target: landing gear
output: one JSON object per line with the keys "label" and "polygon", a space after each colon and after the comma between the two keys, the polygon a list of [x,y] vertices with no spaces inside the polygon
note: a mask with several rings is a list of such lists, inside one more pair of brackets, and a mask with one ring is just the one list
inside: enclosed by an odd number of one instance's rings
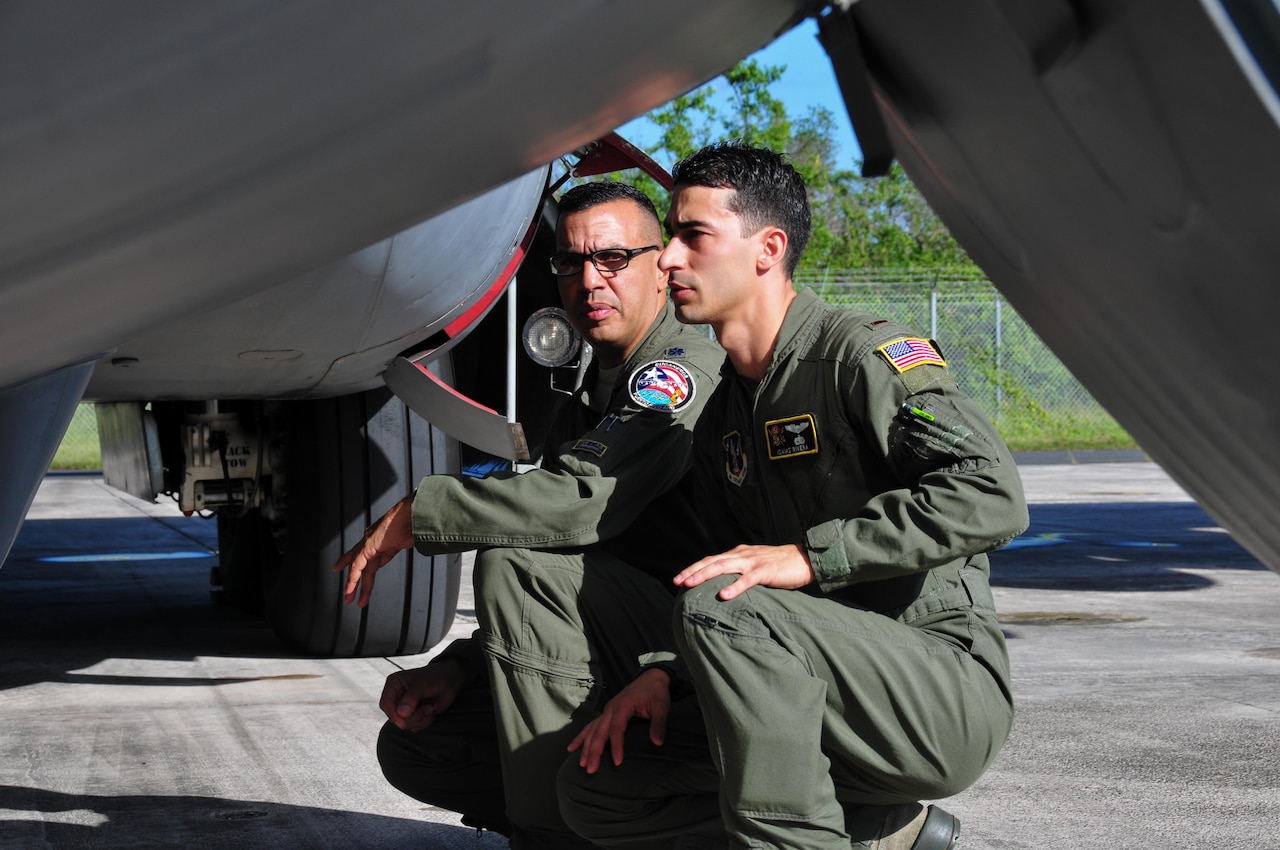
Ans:
{"label": "landing gear", "polygon": [[[461,577],[460,555],[425,557],[408,549],[379,570],[371,602],[363,609],[342,602],[345,575],[330,570],[337,558],[360,539],[366,527],[398,500],[413,492],[420,478],[437,473],[455,473],[460,469],[458,443],[413,413],[385,388],[332,399],[268,404],[264,419],[270,445],[272,476],[265,482],[261,508],[222,508],[219,521],[220,563],[220,600],[264,615],[278,636],[295,650],[322,656],[416,655],[439,643],[453,623]],[[449,371],[447,358],[433,368]]]}

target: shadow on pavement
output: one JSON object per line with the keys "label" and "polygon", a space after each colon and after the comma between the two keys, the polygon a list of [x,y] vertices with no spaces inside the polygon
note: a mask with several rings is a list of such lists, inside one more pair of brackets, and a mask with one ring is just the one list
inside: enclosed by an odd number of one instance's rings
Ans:
{"label": "shadow on pavement", "polygon": [[991,554],[992,584],[999,587],[1109,591],[1186,591],[1212,585],[1212,578],[1197,573],[1215,569],[1262,570],[1267,569],[1228,535],[1195,502],[1166,503],[1083,503],[1031,505],[1031,528],[1005,548]]}
{"label": "shadow on pavement", "polygon": [[83,848],[263,848],[300,847],[360,849],[415,846],[436,848],[505,846],[496,836],[482,846],[475,839],[475,829],[347,811],[200,796],[111,795],[71,794],[11,785],[0,785],[0,809],[41,813],[42,820],[3,820],[4,847],[54,847],[64,850]]}
{"label": "shadow on pavement", "polygon": [[[299,657],[276,638],[262,619],[210,601],[210,571],[218,558],[210,551],[217,543],[200,535],[217,534],[211,523],[182,518],[161,523],[151,518],[35,520],[26,522],[0,574],[0,690],[42,682],[128,684],[110,681],[114,677],[70,672],[89,668],[107,658],[188,661],[199,656],[229,656],[266,659]],[[144,684],[201,685],[222,683],[206,679],[156,679]]]}

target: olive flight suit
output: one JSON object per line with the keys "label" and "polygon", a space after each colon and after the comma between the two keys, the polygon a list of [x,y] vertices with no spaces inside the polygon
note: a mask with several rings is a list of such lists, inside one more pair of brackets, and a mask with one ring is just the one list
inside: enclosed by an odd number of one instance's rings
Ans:
{"label": "olive flight suit", "polygon": [[[728,602],[716,595],[737,576],[715,578],[680,595],[675,616],[676,642],[704,715],[711,759],[719,776],[719,812],[726,833],[715,846],[814,848],[871,846],[890,806],[955,794],[979,778],[1007,737],[1013,714],[1007,654],[990,591],[987,553],[1024,531],[1028,520],[1020,479],[1006,446],[977,405],[957,388],[936,345],[892,322],[827,306],[807,289],[789,306],[768,371],[757,386],[739,377],[727,362],[721,383],[697,423],[695,473],[704,518],[714,526],[717,552],[741,543],[802,546],[818,580],[800,591],[755,586]],[[561,771],[566,820],[598,844],[652,848],[672,846],[663,834],[640,835],[610,815],[624,809],[630,823],[645,823],[680,795],[629,781],[628,762],[650,759],[639,739],[620,768],[587,778]],[[689,816],[688,832],[705,831],[706,814]]]}
{"label": "olive flight suit", "polygon": [[561,409],[548,436],[541,468],[521,474],[500,472],[482,479],[434,475],[421,481],[412,507],[415,547],[426,555],[479,549],[474,570],[479,628],[470,638],[454,642],[437,657],[461,660],[469,676],[456,702],[421,733],[408,733],[387,722],[379,741],[379,759],[390,782],[413,797],[465,814],[464,822],[501,831],[550,832],[549,844],[570,843],[558,811],[554,778],[572,738],[612,695],[632,680],[649,652],[659,663],[675,649],[670,629],[674,592],[670,577],[707,551],[697,530],[689,489],[675,487],[690,468],[693,424],[718,381],[724,352],[699,330],[679,323],[668,303],[622,367],[607,395],[598,398],[598,363],[589,368],[582,387]]}

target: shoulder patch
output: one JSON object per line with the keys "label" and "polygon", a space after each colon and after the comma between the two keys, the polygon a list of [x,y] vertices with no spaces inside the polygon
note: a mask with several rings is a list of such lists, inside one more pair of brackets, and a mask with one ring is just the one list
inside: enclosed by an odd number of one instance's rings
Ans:
{"label": "shoulder patch", "polygon": [[722,441],[724,449],[726,478],[734,485],[741,486],[745,479],[747,462],[743,449],[740,433],[735,431],[723,436]]}
{"label": "shoulder patch", "polygon": [[903,373],[918,366],[928,364],[946,366],[946,362],[933,343],[929,340],[912,337],[903,337],[880,346],[876,349],[894,369],[897,373]]}
{"label": "shoulder patch", "polygon": [[641,407],[675,413],[685,407],[693,400],[696,389],[692,375],[683,365],[667,360],[657,360],[642,366],[633,373],[629,380],[630,399]]}

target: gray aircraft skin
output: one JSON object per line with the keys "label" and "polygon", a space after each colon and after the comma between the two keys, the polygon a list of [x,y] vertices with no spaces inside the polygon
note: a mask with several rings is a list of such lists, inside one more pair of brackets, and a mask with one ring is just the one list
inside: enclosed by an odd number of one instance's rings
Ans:
{"label": "gray aircraft skin", "polygon": [[[547,191],[548,164],[719,73],[813,13],[839,78],[870,170],[897,158],[968,252],[1061,359],[1157,461],[1260,560],[1280,571],[1280,529],[1270,518],[1280,472],[1270,347],[1246,316],[1267,304],[1280,244],[1273,236],[1280,155],[1274,75],[1280,18],[1270,0],[868,0],[835,6],[797,0],[417,4],[231,3],[6,4],[0,35],[0,468],[0,555],[6,552],[78,401],[284,404],[291,444],[313,441],[314,458],[336,457],[351,441],[347,418],[371,445],[373,424],[395,436],[403,429],[367,403],[353,414],[345,403],[377,391],[393,358],[424,346],[439,355],[433,367],[448,380],[450,349],[480,322],[526,252]],[[456,597],[456,564],[423,562],[418,582],[388,604],[405,612],[376,640],[374,620],[344,610],[323,568],[422,472],[457,469],[456,450],[429,428],[398,466],[383,443],[349,479],[377,483],[331,507],[308,501],[344,483],[290,477],[289,521],[320,541],[284,579],[316,585],[314,600],[287,603],[301,626],[276,627],[285,639],[313,651],[339,654],[420,651],[447,630]],[[310,435],[313,408],[338,418],[333,434]],[[430,625],[412,622],[420,588],[431,587]]]}
{"label": "gray aircraft skin", "polygon": [[1280,571],[1280,438],[1280,400],[1271,392],[1279,377],[1268,325],[1280,266],[1280,126],[1276,86],[1280,73],[1280,15],[1273,0],[1033,0],[866,0],[851,7],[877,109],[859,139],[888,138],[893,153],[957,239],[1051,349],[1152,457],[1240,542],[1272,570]]}
{"label": "gray aircraft skin", "polygon": [[[182,416],[160,417],[147,434],[140,402],[192,402],[225,412],[228,400],[271,400],[275,407],[236,407],[238,417],[260,420],[255,451],[262,457],[307,446],[315,461],[292,463],[286,522],[307,524],[320,543],[305,579],[286,563],[281,585],[324,584],[315,599],[285,594],[308,635],[322,619],[319,638],[284,636],[311,651],[335,653],[417,651],[451,621],[457,563],[404,566],[406,589],[389,602],[398,615],[354,616],[340,604],[325,565],[421,473],[457,469],[457,453],[434,430],[398,438],[421,424],[391,422],[385,405],[368,401],[393,357],[426,346],[440,356],[484,318],[542,214],[549,163],[723,71],[820,7],[800,0],[718,0],[698,4],[570,1],[358,4],[308,1],[204,3],[141,1],[122,4],[6,3],[0,28],[0,466],[0,556],[6,553],[78,400],[112,402],[103,467],[117,467],[123,442],[158,443],[164,456],[107,470],[108,479],[139,495],[166,488],[147,465],[182,466],[165,446],[178,442]],[[298,479],[304,465],[341,465],[342,480]],[[354,467],[337,456],[361,439],[372,445]],[[417,610],[431,610],[427,638],[403,640],[420,629]],[[312,504],[322,491],[342,491],[342,504]],[[376,428],[384,439],[408,441],[397,452],[365,433]],[[432,365],[447,378],[452,364],[442,355]],[[386,642],[366,633],[390,622]],[[502,382],[501,368],[472,382]]]}
{"label": "gray aircraft skin", "polygon": [[[393,235],[545,164],[723,70],[794,22],[802,2],[718,2],[697,5],[614,3],[320,4],[308,2],[252,3],[6,4],[0,36],[0,186],[0,386],[8,390],[95,362],[142,336],[177,330],[174,321],[201,324],[201,314],[271,289]],[[180,398],[217,398],[229,389],[256,395],[261,365],[230,364],[160,391]],[[340,335],[330,351],[308,355],[331,363],[364,341],[351,339],[349,305],[325,292],[305,333],[319,339]],[[290,396],[331,394],[373,385],[386,360],[332,386],[318,386],[315,363],[262,391]],[[103,391],[150,397],[147,379],[96,377]],[[413,308],[422,327],[441,318],[439,304],[380,304],[387,313]],[[256,337],[244,314],[220,314],[203,323],[211,337],[228,318],[242,335]],[[666,22],[680,17],[692,28],[672,43]],[[527,195],[510,200],[526,218],[538,209]],[[463,287],[440,301],[457,305],[470,293]],[[463,259],[474,247],[465,236],[453,249]],[[620,41],[645,48],[618,51]]]}

